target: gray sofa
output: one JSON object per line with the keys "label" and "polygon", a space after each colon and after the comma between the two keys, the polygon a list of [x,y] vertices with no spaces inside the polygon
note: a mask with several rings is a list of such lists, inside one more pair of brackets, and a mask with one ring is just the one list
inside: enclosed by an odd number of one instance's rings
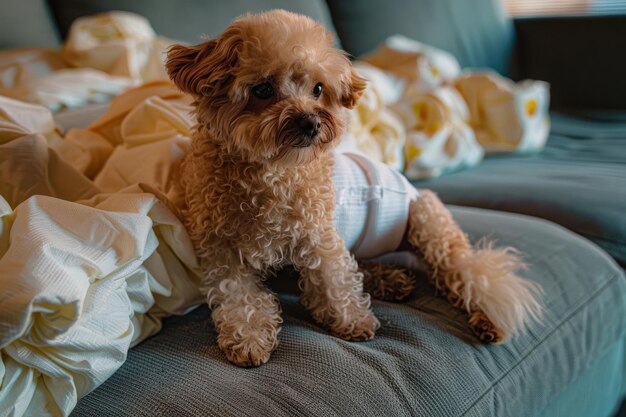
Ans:
{"label": "gray sofa", "polygon": [[[524,251],[529,267],[523,274],[544,287],[545,319],[527,333],[499,346],[481,345],[466,327],[466,318],[437,295],[424,277],[418,278],[418,289],[409,302],[398,304],[375,302],[374,309],[383,326],[374,340],[355,344],[336,339],[317,326],[298,302],[298,289],[289,270],[270,281],[280,298],[285,320],[280,347],[268,364],[251,370],[231,366],[219,351],[207,308],[202,306],[187,315],[167,319],[161,332],[130,351],[125,364],[107,382],[78,402],[74,416],[484,416],[614,416],[626,392],[626,180],[626,123],[620,111],[626,111],[626,99],[606,90],[606,103],[597,101],[602,92],[588,86],[590,100],[567,94],[568,83],[559,77],[560,71],[572,80],[576,62],[558,61],[545,68],[535,59],[546,55],[542,38],[533,37],[534,20],[513,22],[505,17],[498,0],[398,0],[391,2],[368,0],[252,0],[211,1],[41,0],[6,0],[0,18],[0,47],[31,45],[58,45],[72,20],[79,16],[112,9],[130,10],[147,16],[158,34],[191,42],[200,41],[199,34],[216,35],[238,14],[280,7],[310,15],[337,33],[337,42],[354,56],[370,50],[387,36],[398,32],[454,53],[463,66],[490,67],[515,78],[544,73],[554,86],[555,108],[580,114],[576,117],[554,114],[552,132],[544,152],[533,155],[512,155],[489,158],[476,168],[415,185],[434,189],[451,206],[454,216],[474,240],[484,235]],[[539,23],[560,34],[569,25],[547,19]],[[604,55],[594,60],[598,72],[613,61]],[[28,30],[19,30],[20,16],[29,18]],[[567,44],[547,55],[565,54]],[[601,29],[585,36],[602,36]]]}

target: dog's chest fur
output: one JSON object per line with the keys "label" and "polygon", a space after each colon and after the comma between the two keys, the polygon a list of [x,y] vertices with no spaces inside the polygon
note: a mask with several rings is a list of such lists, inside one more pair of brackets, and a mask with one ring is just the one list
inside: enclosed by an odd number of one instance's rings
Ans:
{"label": "dog's chest fur", "polygon": [[[334,208],[334,191],[331,178],[333,161],[330,154],[323,155],[308,165],[291,168],[277,167],[271,170],[259,164],[251,164],[236,160],[205,149],[202,153],[190,153],[184,165],[183,181],[187,210],[185,219],[193,241],[200,254],[212,251],[223,256],[236,256],[240,261],[262,272],[290,263],[305,263],[308,255],[304,250],[320,242],[319,226],[328,222]],[[190,175],[196,178],[192,181],[184,181]]]}

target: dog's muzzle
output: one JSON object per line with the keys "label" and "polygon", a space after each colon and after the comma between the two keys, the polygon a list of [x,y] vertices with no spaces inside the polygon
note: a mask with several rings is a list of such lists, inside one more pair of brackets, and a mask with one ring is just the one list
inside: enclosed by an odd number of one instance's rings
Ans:
{"label": "dog's muzzle", "polygon": [[321,140],[322,126],[322,119],[317,114],[309,113],[303,113],[289,119],[279,135],[282,144],[297,148],[305,148],[316,144]]}
{"label": "dog's muzzle", "polygon": [[319,117],[315,115],[310,114],[306,114],[298,117],[294,120],[296,126],[303,135],[310,138],[314,138],[318,135],[321,128],[321,121]]}

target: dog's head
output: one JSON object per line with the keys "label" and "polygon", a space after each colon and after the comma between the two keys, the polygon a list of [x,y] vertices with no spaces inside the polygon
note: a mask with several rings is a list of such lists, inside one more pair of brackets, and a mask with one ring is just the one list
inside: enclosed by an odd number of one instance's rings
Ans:
{"label": "dog's head", "polygon": [[180,89],[193,95],[196,101],[198,122],[211,130],[211,140],[217,141],[230,152],[234,152],[249,161],[295,165],[307,163],[334,146],[345,130],[344,109],[355,106],[366,85],[366,81],[355,73],[346,54],[333,46],[332,37],[323,27],[306,17],[280,10],[257,15],[247,16],[234,21],[219,37],[196,46],[174,45],[168,52],[167,69],[170,77]]}

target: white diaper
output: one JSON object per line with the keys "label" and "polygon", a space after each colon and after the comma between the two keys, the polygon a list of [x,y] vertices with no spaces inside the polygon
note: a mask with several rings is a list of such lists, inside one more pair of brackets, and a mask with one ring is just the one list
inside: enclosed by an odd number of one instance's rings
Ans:
{"label": "white diaper", "polygon": [[405,232],[409,213],[409,202],[420,197],[417,191],[402,174],[383,164],[353,153],[335,153],[334,180],[336,195],[335,223],[348,248],[359,258],[372,258],[396,250],[400,244]]}

